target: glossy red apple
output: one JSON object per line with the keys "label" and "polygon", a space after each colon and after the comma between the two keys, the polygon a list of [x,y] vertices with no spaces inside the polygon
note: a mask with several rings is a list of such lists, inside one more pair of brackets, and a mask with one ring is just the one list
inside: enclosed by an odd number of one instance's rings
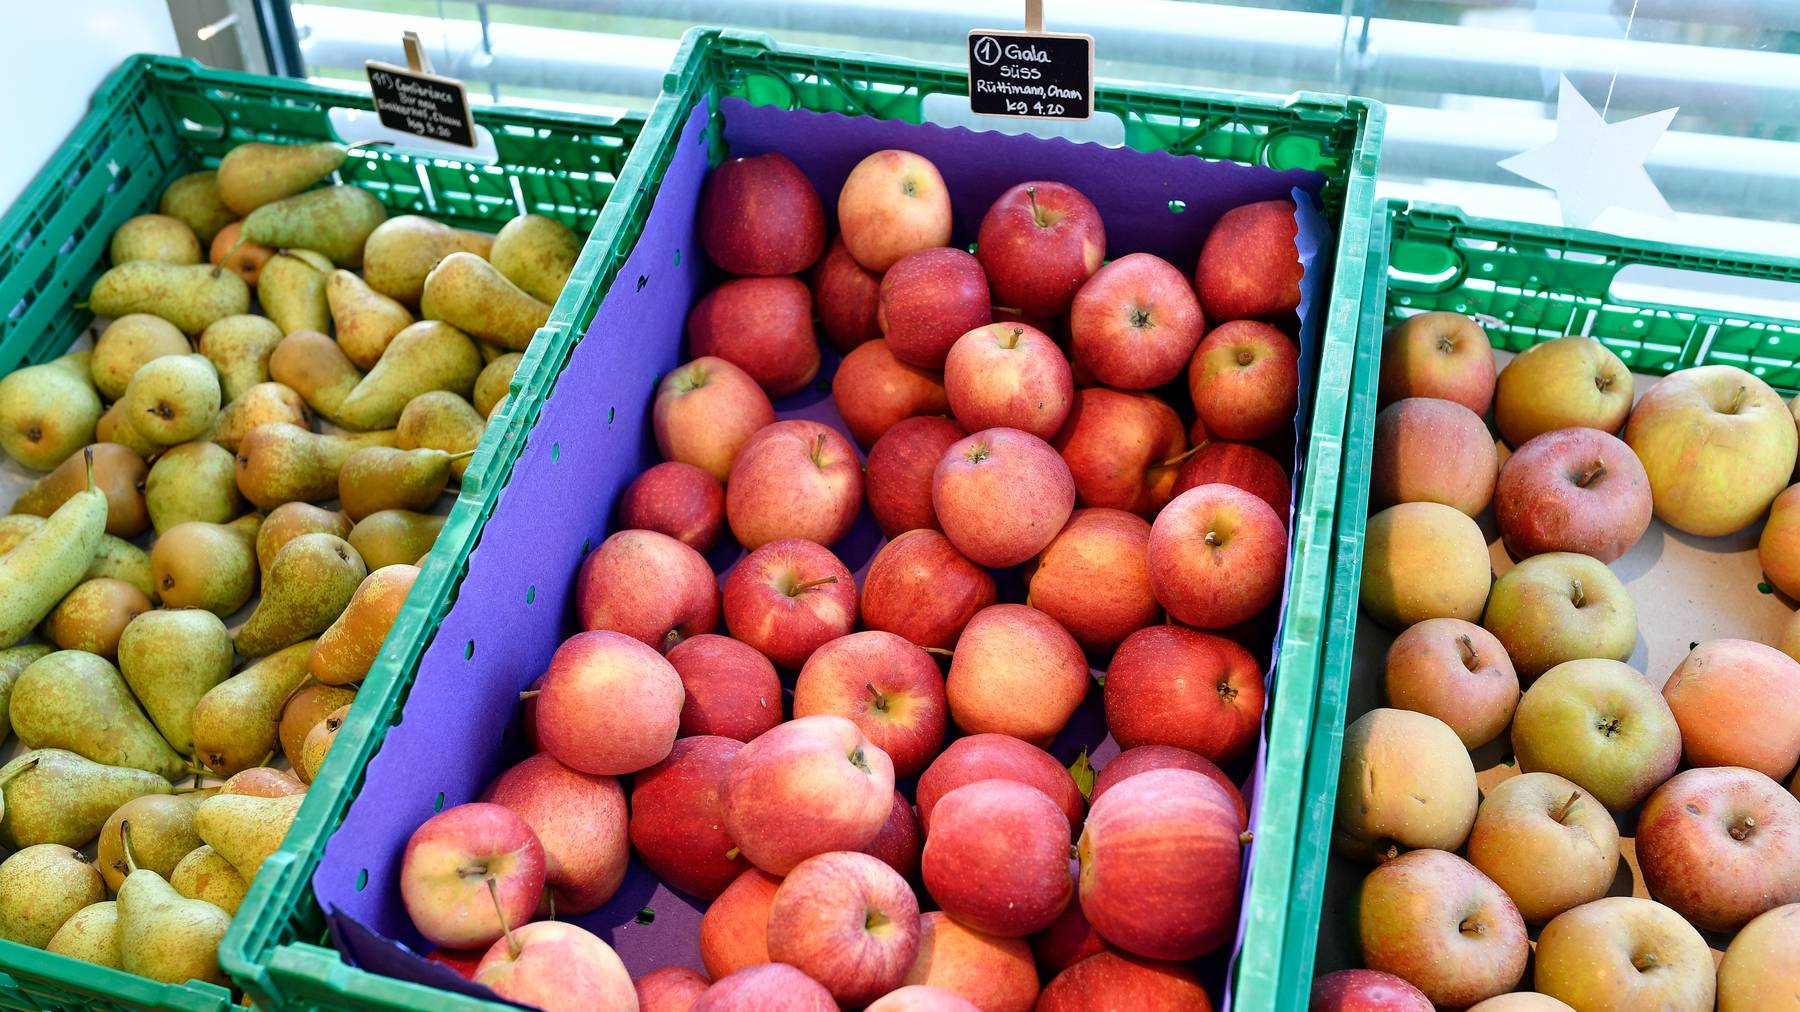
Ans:
{"label": "glossy red apple", "polygon": [[1108,653],[1134,631],[1157,622],[1162,612],[1151,585],[1148,559],[1149,523],[1139,516],[1116,509],[1093,508],[1074,511],[1065,527],[1027,570],[1026,584],[1028,604],[1057,620],[1085,650]]}
{"label": "glossy red apple", "polygon": [[734,363],[755,379],[770,397],[776,399],[798,392],[811,382],[819,370],[820,354],[813,328],[812,295],[803,281],[793,276],[775,277],[746,277],[729,279],[703,296],[687,317],[687,331],[691,357],[715,356]]}
{"label": "glossy red apple", "polygon": [[1039,982],[1030,946],[1022,939],[996,936],[965,926],[940,910],[919,915],[920,943],[917,956],[905,979],[906,985],[927,987],[954,995],[985,1012],[1029,1012],[1039,992]]}
{"label": "glossy red apple", "polygon": [[1019,183],[1001,194],[984,215],[977,235],[977,255],[989,278],[995,302],[1034,316],[1056,316],[1068,311],[1077,291],[1100,267],[1105,258],[1106,236],[1100,213],[1078,189],[1061,182],[1040,180]]}
{"label": "glossy red apple", "polygon": [[591,631],[617,631],[663,651],[690,636],[710,632],[717,626],[719,610],[718,589],[711,568],[695,549],[665,534],[644,530],[622,530],[610,536],[585,557],[576,575],[576,613],[583,629]]}
{"label": "glossy red apple", "polygon": [[1195,284],[1208,319],[1220,323],[1233,320],[1278,318],[1292,315],[1298,309],[1303,269],[1297,248],[1296,206],[1292,200],[1271,200],[1239,206],[1221,216],[1207,236],[1195,271]]}
{"label": "glossy red apple", "polygon": [[664,655],[682,681],[685,693],[678,730],[681,736],[715,735],[746,742],[782,722],[782,688],[774,665],[757,649],[726,636],[709,634],[688,638]]}
{"label": "glossy red apple", "polygon": [[1123,389],[1152,389],[1178,377],[1200,342],[1207,323],[1186,277],[1169,263],[1149,253],[1131,253],[1102,266],[1077,292],[1070,309],[1073,358],[1100,383]]}
{"label": "glossy red apple", "polygon": [[942,415],[949,410],[943,376],[938,372],[898,361],[886,340],[877,339],[858,346],[846,355],[832,379],[833,402],[858,443],[869,448],[899,421],[915,416]]}
{"label": "glossy red apple", "polygon": [[616,775],[643,770],[668,756],[677,732],[684,694],[679,676],[660,654],[638,641],[615,632],[580,632],[560,645],[552,658],[535,701],[535,726],[542,748],[573,769],[595,774]]}
{"label": "glossy red apple", "polygon": [[1077,642],[1053,618],[1034,608],[1015,604],[996,604],[977,613],[966,626],[955,647],[946,686],[951,715],[957,726],[969,733],[993,732],[1011,735],[1040,746],[1048,746],[1066,724],[1085,697],[1091,680],[1089,665]]}
{"label": "glossy red apple", "polygon": [[777,420],[768,396],[749,374],[721,358],[705,358],[691,361],[670,372],[661,381],[653,407],[653,427],[658,450],[665,459],[697,465],[722,482],[726,480],[741,448],[755,433]]}
{"label": "glossy red apple", "polygon": [[[539,904],[545,884],[546,862],[544,851],[531,827],[513,811],[499,805],[475,803],[455,806],[433,816],[413,832],[405,848],[399,877],[401,897],[415,929],[434,945],[460,950],[489,945],[503,934],[502,912],[507,924],[527,922]],[[489,891],[491,878],[498,893]]]}
{"label": "glossy red apple", "polygon": [[1022,323],[1006,322],[979,327],[959,337],[951,348],[944,364],[944,382],[950,408],[958,422],[971,432],[996,427],[1015,428],[1048,440],[1060,430],[1070,410],[1074,389],[1069,365],[1058,346],[1040,330]]}
{"label": "glossy red apple", "polygon": [[1291,480],[1282,464],[1267,453],[1250,445],[1223,441],[1210,441],[1203,445],[1182,464],[1171,494],[1176,495],[1198,486],[1208,484],[1227,484],[1247,491],[1268,503],[1278,518],[1286,522],[1290,515]]}
{"label": "glossy red apple", "polygon": [[1072,776],[1064,766],[1042,749],[1009,735],[994,733],[975,733],[952,741],[919,778],[916,793],[921,823],[929,833],[932,812],[937,802],[952,790],[971,783],[991,779],[1013,780],[1039,790],[1052,800],[1064,814],[1072,837],[1081,824],[1086,805]]}
{"label": "glossy red apple", "polygon": [[1213,437],[1230,440],[1255,440],[1294,424],[1299,385],[1297,351],[1290,338],[1272,326],[1254,321],[1233,321],[1217,327],[1199,344],[1188,371],[1188,388],[1197,414]]}
{"label": "glossy red apple", "polygon": [[1277,599],[1285,577],[1287,536],[1282,522],[1263,500],[1230,485],[1214,484],[1194,488],[1173,499],[1152,525],[1149,549],[1151,580],[1159,601],[1180,622],[1206,629],[1226,628],[1251,618]]}
{"label": "glossy red apple", "polygon": [[826,987],[842,1005],[862,1006],[900,985],[919,950],[919,907],[911,888],[897,872],[870,854],[833,852],[814,856],[796,865],[779,886],[769,912],[768,943],[771,960],[795,966]]}
{"label": "glossy red apple", "polygon": [[806,857],[835,850],[861,850],[872,842],[890,815],[894,785],[892,763],[886,754],[867,740],[853,722],[838,716],[816,715],[783,723],[743,747],[727,771],[723,793],[726,829],[743,854],[756,866],[774,874],[785,874]]}
{"label": "glossy red apple", "polygon": [[919,823],[911,802],[896,789],[888,818],[874,840],[862,851],[883,861],[904,877],[910,879],[917,875],[923,841]]}
{"label": "glossy red apple", "polygon": [[853,720],[866,738],[889,755],[897,778],[909,777],[919,772],[935,757],[943,738],[947,719],[944,680],[935,661],[924,649],[893,633],[871,630],[841,636],[818,647],[805,662],[794,685],[793,713],[796,718],[818,714],[832,714]]}
{"label": "glossy red apple", "polygon": [[597,909],[614,895],[623,881],[631,849],[627,834],[627,807],[624,793],[615,777],[582,773],[565,766],[548,753],[537,753],[500,775],[487,788],[481,799],[510,809],[530,824],[545,852],[547,886],[554,899],[554,911],[572,917]]}
{"label": "glossy red apple", "polygon": [[782,275],[800,272],[817,260],[824,246],[824,210],[817,192],[799,168],[783,154],[774,152],[727,160],[709,173],[700,201],[698,225],[702,246],[710,259],[727,273],[743,275]]}
{"label": "glossy red apple", "polygon": [[877,315],[881,274],[864,267],[850,254],[840,234],[833,238],[811,275],[813,302],[820,329],[839,353],[846,353],[863,343],[882,338]]}
{"label": "glossy red apple", "polygon": [[1402,978],[1385,972],[1363,969],[1349,969],[1326,974],[1315,978],[1312,987],[1308,1012],[1435,1012],[1435,1008],[1423,993]]}
{"label": "glossy red apple", "polygon": [[1071,900],[1073,890],[1068,871],[1069,854],[1064,814],[1047,795],[1018,781],[993,779],[974,782],[951,791],[936,803],[922,856],[921,870],[925,886],[943,911],[962,924],[993,935],[1019,938],[1049,926]]}
{"label": "glossy red apple", "polygon": [[969,434],[952,419],[940,417],[914,417],[897,422],[879,439],[868,454],[866,485],[871,514],[885,535],[891,538],[914,529],[941,530],[932,501],[932,486],[935,469],[948,448]]}
{"label": "glossy red apple", "polygon": [[752,550],[779,539],[800,538],[829,546],[844,538],[861,508],[863,487],[861,465],[850,443],[834,429],[814,421],[795,419],[769,424],[744,445],[728,477],[726,487],[726,516],[733,534],[742,546]]}
{"label": "glossy red apple", "polygon": [[[1525,925],[1518,908],[1500,887],[1467,861],[1444,850],[1411,850],[1383,863],[1364,879],[1356,916],[1363,962],[1369,967],[1407,979],[1437,1006],[1461,1008],[1513,990],[1522,978],[1531,951]],[[1596,958],[1609,955],[1596,948]]]}
{"label": "glossy red apple", "polygon": [[621,527],[649,530],[670,536],[703,554],[715,545],[725,525],[723,484],[706,471],[694,465],[677,461],[665,461],[644,471],[628,486],[621,499],[620,513]]}
{"label": "glossy red apple", "polygon": [[723,594],[725,621],[734,638],[760,651],[779,668],[797,670],[818,647],[853,630],[857,616],[857,595],[853,575],[832,552],[810,541],[795,538],[769,542],[739,562],[727,576]]}
{"label": "glossy red apple", "polygon": [[909,530],[882,547],[872,559],[865,574],[861,598],[862,620],[868,628],[894,633],[922,647],[951,649],[972,616],[996,601],[996,586],[992,575],[957,552],[949,540],[936,530]]}
{"label": "glossy red apple", "polygon": [[1559,429],[1533,437],[1515,450],[1500,469],[1494,497],[1494,515],[1508,549],[1517,558],[1552,552],[1577,552],[1611,563],[1624,555],[1646,532],[1652,516],[1652,494],[1646,470],[1630,447],[1616,437],[1596,429]]}
{"label": "glossy red apple", "polygon": [[966,251],[942,246],[910,253],[886,270],[879,292],[878,320],[896,359],[928,369],[942,369],[952,345],[966,332],[992,323],[991,300],[986,278],[977,259]]}
{"label": "glossy red apple", "polygon": [[886,271],[908,253],[949,243],[952,225],[952,209],[944,180],[934,164],[923,156],[910,151],[889,149],[871,153],[853,168],[840,191],[837,210],[843,241],[854,258],[870,271]]}
{"label": "glossy red apple", "polygon": [[1068,466],[1050,445],[1037,437],[1015,429],[997,428],[974,433],[949,447],[933,473],[932,503],[941,528],[957,550],[978,564],[997,568],[1016,565],[1041,552],[1062,528],[1074,508],[1075,488]]}
{"label": "glossy red apple", "polygon": [[1119,745],[1127,749],[1146,744],[1171,745],[1195,752],[1219,764],[1237,758],[1256,738],[1263,714],[1265,697],[1261,667],[1243,646],[1223,637],[1168,624],[1140,629],[1121,643],[1108,669],[1103,692],[1108,725]]}
{"label": "glossy red apple", "polygon": [[1127,748],[1107,763],[1096,774],[1091,793],[1091,800],[1096,801],[1114,786],[1132,776],[1155,769],[1173,768],[1190,770],[1204,775],[1227,792],[1236,807],[1242,829],[1249,829],[1248,808],[1236,784],[1213,761],[1194,751],[1170,745],[1150,744]]}
{"label": "glossy red apple", "polygon": [[1180,420],[1169,405],[1152,394],[1123,392],[1092,386],[1077,390],[1069,417],[1052,442],[1068,465],[1083,505],[1126,510],[1150,519],[1172,496],[1186,445]]}
{"label": "glossy red apple", "polygon": [[663,882],[692,896],[713,900],[751,865],[734,851],[734,846],[723,825],[721,790],[727,769],[743,744],[733,739],[704,735],[678,739],[667,758],[634,777],[629,826],[630,842],[642,860]]}
{"label": "glossy red apple", "polygon": [[1129,1009],[1135,1012],[1211,1012],[1212,1007],[1205,990],[1191,968],[1181,964],[1148,960],[1125,953],[1102,952],[1069,966],[1048,983],[1038,1002],[1035,1012],[1106,1012],[1113,1009]]}

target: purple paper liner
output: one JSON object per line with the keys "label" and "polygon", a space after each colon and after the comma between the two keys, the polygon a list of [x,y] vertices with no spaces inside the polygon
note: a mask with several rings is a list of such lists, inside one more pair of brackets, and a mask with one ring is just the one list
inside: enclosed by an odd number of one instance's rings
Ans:
{"label": "purple paper liner", "polygon": [[[691,113],[639,239],[551,393],[468,563],[466,578],[420,662],[417,679],[400,717],[369,764],[366,782],[328,844],[312,882],[337,944],[353,964],[388,976],[442,986],[444,970],[413,954],[431,948],[415,931],[399,899],[396,877],[410,832],[438,810],[474,799],[491,779],[526,755],[515,694],[541,675],[557,645],[578,629],[572,614],[573,578],[581,558],[613,529],[615,503],[632,478],[658,460],[648,412],[659,377],[680,362],[687,309],[718,279],[696,240],[696,209],[707,168],[707,105]],[[727,99],[722,106],[725,141],[734,156],[781,150],[813,180],[830,214],[850,167],[873,150],[898,146],[920,152],[937,164],[952,192],[956,244],[969,243],[986,208],[1007,187],[1030,178],[1056,179],[1074,185],[1096,203],[1107,226],[1110,256],[1152,251],[1190,273],[1209,228],[1223,212],[1246,202],[1295,198],[1304,276],[1299,314],[1301,393],[1293,439],[1273,449],[1292,448],[1297,499],[1329,270],[1329,228],[1314,207],[1323,176],[1050,139],[782,109]],[[618,895],[599,910],[574,920],[612,944],[634,976],[668,964],[700,968],[697,933],[705,903],[663,886],[634,857]],[[1085,747],[1097,768],[1119,751],[1106,732],[1099,691],[1093,691],[1050,750],[1066,765]],[[828,395],[837,359],[829,350],[816,384],[776,405],[781,418],[810,417],[847,432]],[[860,578],[883,539],[866,511],[835,551]],[[1227,766],[1255,813],[1261,810],[1266,730],[1252,753]],[[1235,946],[1196,964],[1215,997],[1223,996]],[[1238,631],[1271,666],[1279,627],[1267,619]],[[743,552],[726,542],[709,556],[722,578]],[[1019,574],[999,573],[1002,600],[1023,600]]]}

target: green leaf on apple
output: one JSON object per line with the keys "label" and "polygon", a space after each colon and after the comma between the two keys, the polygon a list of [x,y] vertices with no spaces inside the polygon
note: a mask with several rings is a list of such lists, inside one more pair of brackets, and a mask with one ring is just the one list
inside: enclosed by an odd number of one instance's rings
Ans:
{"label": "green leaf on apple", "polygon": [[1083,749],[1069,767],[1069,771],[1084,800],[1091,798],[1095,780],[1095,771],[1090,762],[1087,750]]}

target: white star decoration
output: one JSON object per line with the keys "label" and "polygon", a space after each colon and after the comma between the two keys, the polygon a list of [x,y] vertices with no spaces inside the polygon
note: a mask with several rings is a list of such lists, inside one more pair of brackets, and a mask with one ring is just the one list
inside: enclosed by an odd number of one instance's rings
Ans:
{"label": "white star decoration", "polygon": [[1549,143],[1500,161],[1498,166],[1557,192],[1565,224],[1587,227],[1608,207],[1673,218],[1674,213],[1644,169],[1644,162],[1675,116],[1677,107],[1608,125],[1566,77],[1560,79],[1555,138]]}

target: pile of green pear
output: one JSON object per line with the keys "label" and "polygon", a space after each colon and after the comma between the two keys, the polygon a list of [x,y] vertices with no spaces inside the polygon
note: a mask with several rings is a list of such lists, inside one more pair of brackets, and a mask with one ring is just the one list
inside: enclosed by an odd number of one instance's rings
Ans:
{"label": "pile of green pear", "polygon": [[0,451],[39,477],[0,520],[0,745],[15,755],[0,773],[0,938],[175,984],[197,979],[224,985],[216,948],[259,868],[286,835],[443,523],[442,508],[575,264],[582,240],[554,219],[524,214],[489,236],[415,216],[391,217],[368,191],[332,182],[349,155],[342,145],[243,143],[212,170],[180,177],[163,192],[158,213],[130,218],[111,236],[111,262],[86,299],[97,318],[93,346],[0,378]]}

